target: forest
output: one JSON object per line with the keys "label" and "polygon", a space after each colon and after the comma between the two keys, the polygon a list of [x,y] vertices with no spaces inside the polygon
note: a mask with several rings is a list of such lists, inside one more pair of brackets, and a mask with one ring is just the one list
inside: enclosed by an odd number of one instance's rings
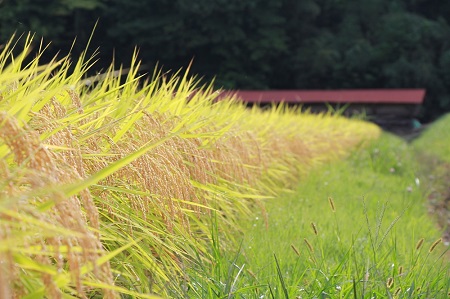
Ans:
{"label": "forest", "polygon": [[153,0],[139,1],[117,0],[52,0],[1,0],[0,5],[0,47],[8,41],[14,33],[18,36],[23,33],[31,32],[44,41],[43,45],[50,44],[41,61],[49,61],[58,53],[65,55],[70,52],[75,58],[85,49],[93,31],[88,50],[90,54],[98,52],[95,58],[99,60],[90,71],[101,72],[112,62],[125,67],[129,64],[135,50],[139,52],[138,57],[142,62],[141,73],[151,75],[156,67],[175,72],[181,68],[186,69],[192,63],[190,71],[207,82],[214,80],[214,87],[236,89],[325,89],[364,88],[426,88],[427,94],[421,117],[421,121],[431,121],[450,109],[450,2],[446,0],[248,0]]}

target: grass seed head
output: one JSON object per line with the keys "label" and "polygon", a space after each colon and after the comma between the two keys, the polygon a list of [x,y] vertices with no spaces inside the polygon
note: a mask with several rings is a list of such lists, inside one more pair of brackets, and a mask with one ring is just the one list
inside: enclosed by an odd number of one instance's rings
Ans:
{"label": "grass seed head", "polygon": [[291,247],[297,256],[300,256],[300,252],[299,251],[294,244],[291,244]]}
{"label": "grass seed head", "polygon": [[332,211],[335,212],[336,212],[334,201],[332,197],[328,197],[329,204],[331,208]]}
{"label": "grass seed head", "polygon": [[318,231],[316,226],[313,221],[312,223],[311,221],[311,227],[313,231],[313,233],[317,236],[318,235]]}
{"label": "grass seed head", "polygon": [[390,289],[393,285],[394,281],[393,277],[389,277],[386,283],[387,288],[388,288]]}
{"label": "grass seed head", "polygon": [[314,249],[310,242],[305,238],[304,237],[304,241],[308,248],[311,253],[315,252],[314,251]]}
{"label": "grass seed head", "polygon": [[424,238],[422,238],[417,242],[416,246],[416,250],[419,250],[423,244],[424,240]]}
{"label": "grass seed head", "polygon": [[438,244],[442,242],[442,238],[440,238],[434,242],[433,243],[430,247],[429,251],[430,253],[433,252],[433,251],[436,247]]}

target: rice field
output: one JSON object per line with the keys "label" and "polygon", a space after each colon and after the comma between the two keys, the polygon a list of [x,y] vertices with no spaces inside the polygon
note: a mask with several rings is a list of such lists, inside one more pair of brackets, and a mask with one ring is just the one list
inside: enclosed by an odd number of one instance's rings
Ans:
{"label": "rice field", "polygon": [[[331,114],[313,115],[280,105],[267,110],[249,109],[232,98],[216,102],[217,93],[211,85],[203,85],[186,70],[170,75],[156,69],[150,80],[138,74],[139,62],[136,57],[127,73],[112,67],[97,76],[88,77],[87,72],[95,62],[95,57],[81,56],[73,61],[69,56],[57,57],[47,65],[39,64],[39,55],[29,58],[33,36],[22,37],[23,44],[19,50],[14,38],[4,46],[0,55],[0,273],[0,298],[138,298],[183,297],[196,290],[201,272],[191,273],[199,265],[208,268],[218,264],[220,252],[231,252],[241,246],[247,220],[258,214],[265,228],[269,223],[267,204],[292,191],[316,169],[350,156],[355,149],[366,147],[382,133],[377,126],[360,120],[351,120]],[[322,229],[312,220],[310,224],[315,236]],[[303,239],[308,251],[313,252],[312,239]],[[291,251],[295,253],[300,244],[292,242]],[[224,297],[229,297],[233,280],[230,275],[229,291]],[[205,292],[204,297],[215,297],[214,293]],[[213,275],[203,278],[212,282]],[[46,45],[40,44],[42,54]]]}

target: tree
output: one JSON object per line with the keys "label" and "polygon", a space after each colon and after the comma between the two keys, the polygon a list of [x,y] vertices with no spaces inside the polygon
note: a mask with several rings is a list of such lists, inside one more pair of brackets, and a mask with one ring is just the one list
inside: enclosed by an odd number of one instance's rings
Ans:
{"label": "tree", "polygon": [[106,24],[112,24],[113,19],[120,18],[121,21],[108,28],[108,34],[115,40],[137,46],[141,49],[141,58],[148,63],[154,63],[158,61],[166,67],[177,69],[181,66],[185,66],[194,58],[193,70],[210,78],[217,75],[219,84],[229,87],[238,87],[249,86],[262,88],[268,85],[268,77],[273,68],[271,63],[285,51],[284,19],[281,15],[281,6],[279,1],[273,0],[255,0],[251,1],[229,0],[206,0],[193,2],[185,0],[168,1],[160,0],[149,1],[145,7],[137,3],[121,0],[114,0],[105,11],[104,16],[107,20]]}
{"label": "tree", "polygon": [[16,31],[18,35],[29,32],[37,36],[36,40],[42,37],[51,44],[47,52],[47,59],[51,59],[54,54],[60,51],[67,53],[71,49],[74,39],[78,38],[77,48],[76,52],[78,53],[83,50],[96,22],[96,15],[99,10],[103,8],[103,0],[81,0],[77,1],[63,0],[45,1],[47,0],[4,0],[0,2],[0,43],[7,42]]}

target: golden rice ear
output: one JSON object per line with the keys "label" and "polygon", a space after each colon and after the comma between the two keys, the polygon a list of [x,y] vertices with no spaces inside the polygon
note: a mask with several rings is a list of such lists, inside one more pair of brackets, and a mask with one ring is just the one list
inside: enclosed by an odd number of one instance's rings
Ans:
{"label": "golden rice ear", "polygon": [[[56,258],[58,271],[64,271],[65,264],[68,264],[75,287],[79,294],[86,294],[81,282],[83,275],[81,269],[83,265],[90,264],[95,265],[97,260],[104,254],[99,238],[89,230],[89,225],[82,211],[79,199],[75,196],[68,197],[56,189],[58,185],[81,179],[78,173],[67,165],[59,154],[53,153],[42,144],[37,134],[26,126],[20,127],[18,121],[4,112],[0,112],[0,138],[9,148],[14,155],[15,167],[22,169],[23,176],[18,178],[17,185],[11,187],[15,189],[9,196],[21,197],[20,201],[12,207],[18,212],[12,221],[19,221],[34,209],[35,204],[53,207],[44,209],[39,215],[34,212],[29,216],[36,217],[36,221],[62,227],[73,234],[61,235],[57,237],[50,236],[34,240],[30,238],[22,245],[26,247],[41,245],[42,253],[36,252],[34,255],[37,262],[52,268],[52,260]],[[92,227],[99,229],[98,212],[88,191],[84,190],[80,195]],[[61,297],[61,291],[57,286],[53,275],[42,273],[42,281],[46,287],[48,296],[56,298]],[[94,269],[99,279],[107,284],[112,285],[112,275],[108,263]],[[64,253],[59,250],[63,247],[69,248],[80,248],[81,252],[70,250]],[[5,172],[11,174],[8,166],[3,164],[6,168]],[[109,291],[104,292],[109,293],[112,299],[115,295]],[[59,256],[65,257],[65,263]],[[9,279],[20,279],[16,276]],[[28,225],[24,221],[24,228]],[[8,243],[8,237],[4,241]],[[51,251],[55,251],[52,257]],[[14,264],[8,263],[10,267]],[[10,250],[14,251],[14,246]],[[6,209],[3,213],[7,213]]]}

